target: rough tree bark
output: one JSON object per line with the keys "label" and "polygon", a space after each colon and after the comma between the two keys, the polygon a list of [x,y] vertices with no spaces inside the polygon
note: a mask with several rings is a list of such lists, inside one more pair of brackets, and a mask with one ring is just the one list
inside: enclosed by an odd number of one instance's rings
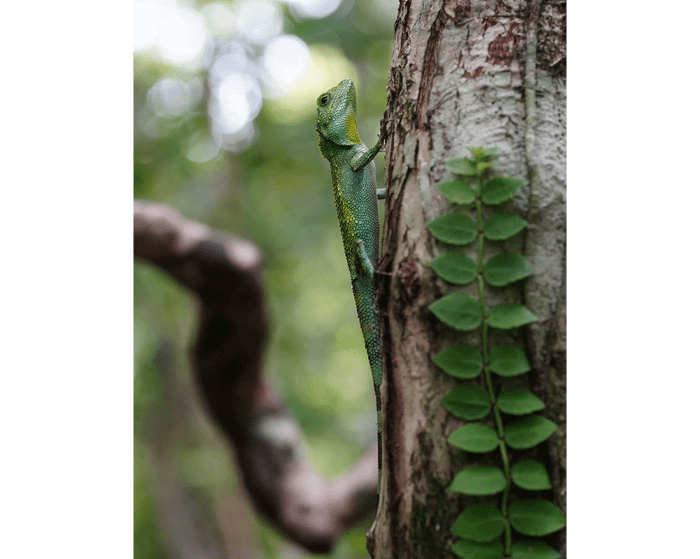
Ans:
{"label": "rough tree bark", "polygon": [[[565,321],[565,2],[553,0],[421,0],[400,2],[388,91],[386,166],[387,205],[380,269],[385,272],[379,286],[385,352],[383,481],[377,518],[367,538],[373,559],[447,557],[453,540],[449,528],[468,500],[446,491],[455,474],[467,464],[448,447],[446,438],[461,423],[447,413],[439,401],[456,383],[431,363],[430,356],[466,337],[440,324],[427,310],[428,305],[452,289],[437,279],[428,264],[439,252],[424,224],[445,212],[448,203],[433,186],[453,176],[445,168],[445,159],[467,155],[466,146],[499,147],[497,174],[525,178],[525,184],[509,208],[531,222],[525,232],[505,242],[505,249],[524,253],[536,271],[533,277],[508,289],[487,289],[488,305],[522,301],[539,316],[539,322],[511,337],[501,334],[502,341],[517,340],[527,346],[532,369],[526,382],[546,404],[546,415],[561,427],[540,450],[552,476],[555,503],[565,508]],[[564,555],[563,531],[547,540]],[[475,285],[462,291],[477,297]],[[475,333],[466,343],[476,345]]]}

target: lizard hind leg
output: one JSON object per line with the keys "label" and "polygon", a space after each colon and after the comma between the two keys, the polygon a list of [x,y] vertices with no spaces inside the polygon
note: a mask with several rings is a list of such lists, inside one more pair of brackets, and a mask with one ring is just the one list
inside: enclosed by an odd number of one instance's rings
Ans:
{"label": "lizard hind leg", "polygon": [[356,247],[356,259],[359,264],[361,269],[366,277],[370,278],[374,278],[374,267],[367,253],[362,239],[358,239],[355,241]]}

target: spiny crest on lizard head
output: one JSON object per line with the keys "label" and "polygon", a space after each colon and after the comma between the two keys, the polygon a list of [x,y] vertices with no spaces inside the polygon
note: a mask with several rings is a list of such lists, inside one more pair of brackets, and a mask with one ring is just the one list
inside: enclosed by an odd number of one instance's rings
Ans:
{"label": "spiny crest on lizard head", "polygon": [[336,86],[319,96],[317,100],[317,124],[316,129],[321,137],[337,145],[352,145],[362,143],[357,131],[355,115],[356,111],[356,92],[353,82],[349,79],[345,79]]}

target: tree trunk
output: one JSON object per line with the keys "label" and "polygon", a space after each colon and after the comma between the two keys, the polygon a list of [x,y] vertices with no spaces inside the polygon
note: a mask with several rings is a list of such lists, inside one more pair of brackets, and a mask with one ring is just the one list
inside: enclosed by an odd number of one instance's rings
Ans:
{"label": "tree trunk", "polygon": [[[447,436],[463,423],[449,414],[439,400],[457,384],[431,362],[432,355],[457,342],[477,345],[478,333],[462,334],[439,323],[427,306],[451,290],[477,296],[476,286],[453,288],[438,279],[429,264],[443,250],[426,229],[427,222],[445,213],[449,204],[433,186],[453,177],[445,167],[445,160],[467,155],[467,147],[498,147],[497,174],[525,179],[524,185],[507,209],[530,221],[526,231],[502,243],[504,248],[527,256],[535,275],[508,288],[486,289],[487,304],[522,302],[540,318],[535,324],[500,336],[526,348],[532,368],[526,382],[547,406],[543,414],[560,427],[539,449],[552,479],[554,503],[565,508],[565,81],[565,3],[560,1],[516,0],[508,2],[424,0],[400,3],[388,90],[386,166],[387,203],[380,270],[386,273],[379,286],[385,352],[383,476],[378,515],[367,539],[373,559],[446,557],[455,538],[449,529],[469,499],[446,490],[457,472],[466,466],[464,457],[448,447]],[[564,555],[564,531],[546,539]]]}

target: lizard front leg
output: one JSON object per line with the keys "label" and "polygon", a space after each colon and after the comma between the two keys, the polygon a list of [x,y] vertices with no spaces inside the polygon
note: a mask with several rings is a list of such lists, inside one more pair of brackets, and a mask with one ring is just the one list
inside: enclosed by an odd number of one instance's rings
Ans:
{"label": "lizard front leg", "polygon": [[372,161],[381,150],[383,146],[384,136],[380,134],[380,136],[376,144],[370,148],[363,154],[359,154],[353,157],[350,163],[351,171],[356,172],[365,167],[368,163]]}

